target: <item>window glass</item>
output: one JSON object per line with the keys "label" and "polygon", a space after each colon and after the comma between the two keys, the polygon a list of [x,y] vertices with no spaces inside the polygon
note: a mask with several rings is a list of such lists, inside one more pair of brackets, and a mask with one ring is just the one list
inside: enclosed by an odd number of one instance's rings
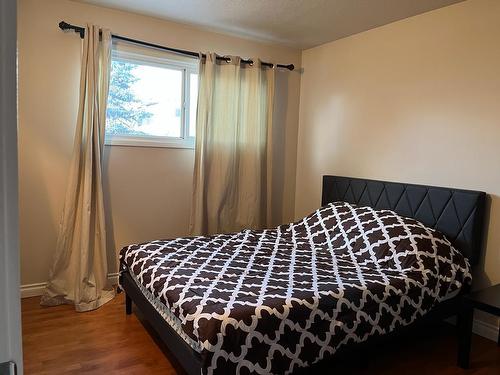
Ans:
{"label": "window glass", "polygon": [[196,116],[198,89],[198,62],[192,59],[127,44],[115,44],[112,56],[107,112],[106,133],[105,141],[107,145],[193,148],[196,129]]}
{"label": "window glass", "polygon": [[182,70],[176,70],[167,68],[136,63],[115,58],[112,62],[107,112],[106,135],[158,136],[181,137],[182,131],[182,88],[183,74]]}

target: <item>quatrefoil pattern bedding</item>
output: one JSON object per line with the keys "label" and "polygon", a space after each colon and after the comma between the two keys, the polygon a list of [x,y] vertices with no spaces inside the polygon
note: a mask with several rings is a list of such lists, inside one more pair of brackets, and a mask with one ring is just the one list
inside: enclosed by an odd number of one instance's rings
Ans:
{"label": "quatrefoil pattern bedding", "polygon": [[245,230],[238,233],[155,241],[126,247],[121,252],[121,261],[151,301],[165,309],[168,323],[176,328],[190,345],[200,352],[203,364],[202,371],[207,374],[285,374],[310,365],[332,354],[348,343],[364,341],[373,335],[384,334],[411,323],[471,279],[468,262],[450,243],[445,236],[413,219],[401,217],[392,211],[358,207],[341,201],[325,206],[297,222],[262,231]]}

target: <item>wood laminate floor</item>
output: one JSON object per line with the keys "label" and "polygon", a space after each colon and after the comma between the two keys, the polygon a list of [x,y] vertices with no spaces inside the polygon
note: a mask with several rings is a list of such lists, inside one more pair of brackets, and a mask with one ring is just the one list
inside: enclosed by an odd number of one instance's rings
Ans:
{"label": "wood laminate floor", "polygon": [[[138,312],[126,317],[124,311],[124,295],[120,294],[112,301],[96,311],[85,313],[75,313],[71,306],[61,306],[48,308],[39,306],[39,297],[22,299],[24,365],[26,374],[183,374],[178,364],[167,350],[159,341],[150,327]],[[323,367],[306,373],[351,374],[373,375],[384,374],[475,374],[479,375],[488,374],[500,375],[500,348],[493,342],[474,335],[470,370],[464,371],[455,366],[456,358],[456,348],[455,331],[453,327],[444,324],[383,345],[376,352],[360,353],[334,361]]]}

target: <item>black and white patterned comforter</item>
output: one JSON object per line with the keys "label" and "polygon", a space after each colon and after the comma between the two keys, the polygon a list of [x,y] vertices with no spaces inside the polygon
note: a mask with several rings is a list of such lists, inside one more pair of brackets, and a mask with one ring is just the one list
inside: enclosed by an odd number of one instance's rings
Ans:
{"label": "black and white patterned comforter", "polygon": [[180,333],[202,356],[204,374],[260,373],[291,373],[294,369],[310,365],[331,354],[348,342],[362,342],[372,335],[387,333],[410,323],[430,310],[447,295],[460,289],[471,278],[468,263],[443,235],[412,219],[402,217],[391,211],[360,207],[341,202],[328,205],[297,222],[262,231],[245,230],[238,233],[155,241],[126,247],[121,252],[121,260],[143,291],[162,305],[168,322],[173,326],[178,323]]}

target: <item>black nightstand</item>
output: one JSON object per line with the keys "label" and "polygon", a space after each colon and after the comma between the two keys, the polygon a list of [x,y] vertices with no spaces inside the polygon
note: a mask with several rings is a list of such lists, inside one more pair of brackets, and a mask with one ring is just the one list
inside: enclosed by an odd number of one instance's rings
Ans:
{"label": "black nightstand", "polygon": [[[465,369],[469,367],[469,358],[470,354],[472,330],[474,309],[478,309],[483,311],[500,317],[500,284],[469,294],[463,297],[459,319],[459,339],[458,364],[460,367]],[[500,331],[499,333],[497,344],[500,346]]]}

